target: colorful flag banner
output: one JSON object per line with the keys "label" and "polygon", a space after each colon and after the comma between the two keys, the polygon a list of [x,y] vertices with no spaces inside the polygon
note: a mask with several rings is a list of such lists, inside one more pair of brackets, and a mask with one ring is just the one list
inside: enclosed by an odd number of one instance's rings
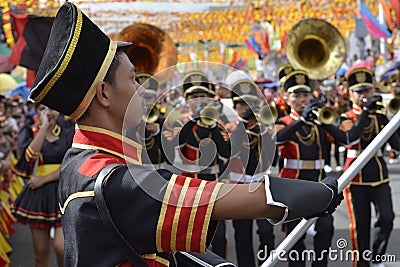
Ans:
{"label": "colorful flag banner", "polygon": [[379,22],[376,18],[371,12],[367,6],[366,6],[361,2],[360,6],[360,10],[361,16],[363,19],[365,23],[367,28],[372,36],[376,38],[387,38],[391,37],[391,34],[386,27],[379,23]]}

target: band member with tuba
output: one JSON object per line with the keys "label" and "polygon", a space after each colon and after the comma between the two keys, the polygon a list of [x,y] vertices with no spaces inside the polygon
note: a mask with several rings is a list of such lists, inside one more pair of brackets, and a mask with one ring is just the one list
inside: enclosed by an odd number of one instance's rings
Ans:
{"label": "band member with tuba", "polygon": [[[367,250],[372,251],[371,261],[374,266],[382,266],[379,260],[381,256],[385,254],[390,234],[393,228],[394,215],[388,169],[380,149],[378,152],[354,178],[349,186],[345,188],[344,193],[347,208],[350,220],[350,235],[353,249],[358,250],[361,256]],[[348,146],[347,157],[345,164],[344,170],[348,169],[352,162],[357,158],[360,153],[378,134],[381,130],[388,122],[387,116],[380,112],[381,96],[374,95],[373,74],[370,70],[363,68],[356,68],[348,74],[348,85],[353,106],[352,109],[345,113],[340,118],[341,122],[340,126],[342,130],[346,131],[353,127],[357,119],[365,114],[368,114],[361,133],[357,143]],[[374,224],[374,232],[372,249],[370,244],[371,220],[371,203],[374,205],[378,219]],[[389,139],[390,146],[398,152],[400,149],[400,138],[397,132]],[[359,257],[359,262],[354,261],[353,266],[363,267],[371,264],[363,257]]]}
{"label": "band member with tuba", "polygon": [[[275,148],[275,143],[269,128],[273,125],[275,119],[268,118],[265,120],[270,120],[270,125],[261,124],[263,118],[259,118],[259,111],[257,105],[259,101],[257,91],[259,91],[258,87],[251,80],[238,80],[232,87],[232,95],[233,107],[238,115],[238,122],[235,126],[231,135],[232,149],[232,157],[229,163],[228,168],[230,172],[230,182],[234,184],[246,184],[258,182],[267,172],[271,166]],[[241,267],[247,267],[256,266],[253,248],[253,220],[249,219],[233,220],[235,244],[238,266]],[[259,250],[267,254],[274,248],[274,238],[273,227],[267,220],[257,219],[256,222],[258,226],[257,233],[259,237]],[[257,263],[262,264],[259,258]],[[263,107],[268,108],[268,106]]]}
{"label": "band member with tuba", "polygon": [[[341,131],[330,123],[336,119],[330,117],[335,113],[332,112],[321,110],[322,105],[317,101],[312,99],[312,93],[307,72],[300,70],[296,70],[287,75],[285,80],[283,86],[288,96],[287,100],[291,108],[291,113],[287,116],[278,119],[276,126],[276,143],[279,147],[280,155],[284,162],[283,167],[280,171],[279,176],[302,180],[314,181],[318,182],[325,178],[324,163],[324,157],[328,142],[334,142],[345,145],[356,140],[359,137],[357,133],[361,131],[361,126],[353,127],[352,131],[345,133]],[[329,249],[334,231],[333,224],[333,218],[331,215],[317,219],[315,226],[316,234],[314,238],[314,247],[317,258],[322,260],[317,262],[313,262],[313,266],[327,266],[327,255],[322,252]],[[297,251],[300,256],[305,249],[304,240],[304,235],[294,246],[292,249]],[[288,235],[298,223],[297,221],[287,223],[285,230]],[[294,261],[289,259],[289,266],[305,266],[305,261]],[[327,116],[322,116],[324,112],[328,112]]]}
{"label": "band member with tuba", "polygon": [[124,136],[127,129],[140,123],[145,108],[143,96],[146,90],[135,81],[135,68],[125,52],[132,44],[112,41],[78,8],[70,2],[65,2],[56,15],[46,49],[29,96],[33,101],[41,103],[75,119],[76,125],[72,147],[68,150],[63,160],[60,173],[58,197],[65,240],[64,266],[168,266],[170,258],[180,251],[205,252],[213,237],[217,221],[232,218],[267,218],[276,223],[307,217],[325,216],[334,212],[341,199],[337,192],[337,182],[333,179],[327,179],[320,183],[301,181],[265,176],[264,182],[252,192],[247,184],[232,185],[186,177],[162,169],[156,170],[142,166],[140,157],[141,145]]}
{"label": "band member with tuba", "polygon": [[141,144],[144,148],[141,156],[143,165],[147,164],[156,166],[159,169],[166,160],[165,152],[168,150],[162,148],[161,137],[161,132],[163,124],[163,119],[160,114],[159,107],[156,102],[156,97],[159,83],[156,77],[149,73],[143,72],[138,72],[135,77],[136,81],[145,88],[145,92],[143,96],[146,104],[147,110],[146,114],[144,115],[140,124],[132,128],[127,131],[127,137]]}

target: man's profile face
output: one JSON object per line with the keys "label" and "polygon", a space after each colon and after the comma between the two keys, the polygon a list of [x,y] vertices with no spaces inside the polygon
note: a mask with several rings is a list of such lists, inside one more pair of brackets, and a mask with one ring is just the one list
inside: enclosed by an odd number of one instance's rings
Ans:
{"label": "man's profile face", "polygon": [[143,97],[145,89],[136,82],[135,77],[135,69],[125,53],[120,55],[120,64],[117,69],[115,75],[115,84],[113,85],[115,92],[112,96],[111,105],[112,111],[117,119],[124,123],[126,127],[132,127],[140,123],[141,118],[145,111],[145,102]]}

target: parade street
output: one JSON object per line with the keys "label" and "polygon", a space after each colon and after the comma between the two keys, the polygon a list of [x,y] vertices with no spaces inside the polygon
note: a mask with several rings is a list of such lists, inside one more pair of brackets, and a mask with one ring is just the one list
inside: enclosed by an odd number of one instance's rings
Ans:
{"label": "parade street", "polygon": [[[386,259],[392,261],[395,259],[395,262],[385,262],[385,266],[390,267],[399,267],[400,265],[400,199],[400,163],[388,164],[391,181],[392,194],[395,213],[394,229],[393,229],[386,254]],[[346,261],[346,253],[351,247],[348,228],[349,222],[344,201],[334,214],[335,222],[334,220],[335,231],[332,243],[332,249],[331,253],[332,257],[328,266],[335,267],[350,267],[352,262]],[[32,242],[30,232],[28,227],[15,223],[14,228],[17,232],[11,236],[10,241],[13,251],[10,257],[11,261],[10,267],[29,267],[34,266]],[[233,229],[231,221],[227,221],[227,228],[228,250],[228,260],[236,264],[236,259],[233,234]],[[274,231],[275,233],[275,242],[276,246],[280,244],[284,237],[280,226],[276,226]],[[254,223],[254,233],[253,238],[254,242],[254,251],[256,252],[258,248],[258,237],[256,233],[257,226]],[[307,235],[306,242],[307,249],[312,249],[312,235]],[[56,262],[54,252],[52,252],[52,266],[56,266]],[[275,266],[287,266],[287,262],[280,262]],[[333,172],[332,175],[338,176],[341,174]],[[375,215],[373,209],[373,219],[372,224],[374,223]],[[275,168],[272,173],[276,172]],[[306,265],[311,267],[311,264]]]}

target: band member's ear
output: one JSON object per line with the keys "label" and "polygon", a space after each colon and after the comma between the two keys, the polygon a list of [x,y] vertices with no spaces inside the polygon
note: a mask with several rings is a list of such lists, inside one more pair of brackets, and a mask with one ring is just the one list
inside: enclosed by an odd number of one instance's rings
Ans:
{"label": "band member's ear", "polygon": [[106,85],[108,84],[104,82],[100,82],[97,86],[96,89],[96,93],[95,97],[101,105],[107,107],[110,105],[109,90],[109,86]]}

